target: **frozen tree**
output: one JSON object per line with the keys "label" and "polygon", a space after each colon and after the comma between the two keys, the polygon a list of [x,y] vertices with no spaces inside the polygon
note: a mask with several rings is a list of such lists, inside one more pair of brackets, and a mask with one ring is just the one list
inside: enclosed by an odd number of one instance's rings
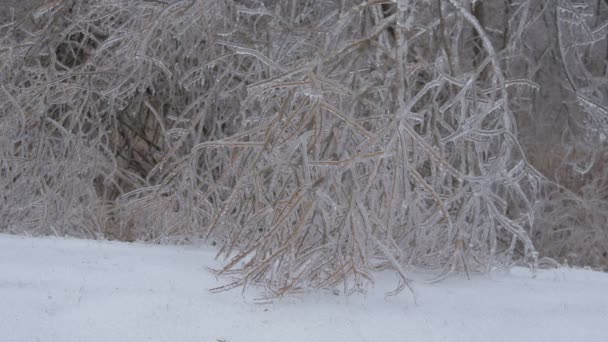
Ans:
{"label": "frozen tree", "polygon": [[[535,133],[525,134],[523,144],[531,146],[530,152],[537,155],[537,165],[550,181],[545,184],[536,211],[536,226],[533,233],[537,246],[547,255],[581,265],[589,265],[605,269],[608,265],[607,249],[608,243],[608,187],[607,170],[608,147],[606,140],[608,117],[607,105],[608,87],[607,79],[608,37],[608,2],[604,1],[528,1],[529,17],[524,24],[529,33],[523,38],[524,52],[534,71],[529,77],[535,79],[541,86],[541,92],[528,116],[534,120]],[[540,32],[549,32],[542,41]],[[546,128],[539,130],[541,123]]]}
{"label": "frozen tree", "polygon": [[[342,285],[346,293],[363,289],[377,270],[392,269],[401,279],[397,292],[408,285],[408,269],[433,269],[437,281],[454,272],[472,273],[522,262],[535,267],[538,260],[533,240],[555,249],[554,224],[545,220],[559,201],[568,201],[558,179],[548,177],[534,151],[534,141],[517,128],[533,126],[534,115],[571,96],[566,113],[578,131],[568,137],[605,144],[605,128],[593,124],[605,116],[605,66],[597,61],[605,44],[606,4],[574,1],[346,0],[325,1],[197,0],[158,1],[58,0],[3,19],[0,29],[0,228],[14,233],[63,235],[179,243],[202,239],[218,247],[226,266],[217,272],[234,280],[218,290],[253,284],[264,284],[272,297],[310,287],[327,289]],[[547,32],[553,35],[544,46],[537,44]]]}

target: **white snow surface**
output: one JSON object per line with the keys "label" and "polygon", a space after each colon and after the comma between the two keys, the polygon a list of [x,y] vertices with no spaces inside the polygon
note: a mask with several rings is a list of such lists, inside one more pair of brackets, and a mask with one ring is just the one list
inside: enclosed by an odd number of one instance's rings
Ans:
{"label": "white snow surface", "polygon": [[365,293],[346,296],[315,292],[296,295],[260,305],[255,299],[262,291],[248,290],[244,295],[238,290],[213,294],[207,290],[226,283],[226,279],[216,279],[204,266],[218,266],[214,258],[214,250],[206,247],[162,246],[56,238],[28,238],[0,234],[0,342],[45,341],[127,341],[131,342],[150,341],[270,342],[361,341],[608,341],[608,274],[579,269],[540,270],[534,279],[526,268],[514,268],[509,273],[499,272],[472,278],[455,277],[433,284],[418,280],[412,283],[417,300],[408,290],[390,298],[384,295],[396,285],[395,277],[389,273],[377,275],[376,285]]}

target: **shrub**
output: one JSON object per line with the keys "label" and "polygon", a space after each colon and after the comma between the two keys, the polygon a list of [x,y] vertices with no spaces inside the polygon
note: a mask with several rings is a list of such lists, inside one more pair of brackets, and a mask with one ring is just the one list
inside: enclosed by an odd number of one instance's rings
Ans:
{"label": "shrub", "polygon": [[[7,232],[62,235],[182,243],[202,238],[217,246],[227,263],[218,273],[237,276],[225,289],[261,282],[274,296],[307,288],[333,288],[342,283],[346,292],[361,290],[373,280],[372,271],[390,268],[400,276],[399,291],[408,284],[406,270],[416,267],[434,270],[438,280],[454,272],[486,271],[520,261],[536,266],[537,254],[529,235],[545,179],[526,159],[517,128],[540,89],[528,64],[517,62],[534,52],[526,44],[526,30],[533,31],[534,18],[526,16],[532,1],[492,3],[483,8],[477,2],[400,0],[336,1],[180,0],[169,3],[162,1],[60,0],[43,5],[23,17],[9,19],[0,28],[0,135],[5,141],[0,146],[0,226]],[[517,6],[501,34],[484,26],[491,14]]]}

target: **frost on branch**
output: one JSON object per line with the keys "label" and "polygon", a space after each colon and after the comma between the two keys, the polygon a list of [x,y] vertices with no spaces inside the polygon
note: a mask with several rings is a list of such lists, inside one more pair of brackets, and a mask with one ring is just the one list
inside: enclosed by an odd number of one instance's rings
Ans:
{"label": "frost on branch", "polygon": [[[534,61],[534,53],[542,52],[537,65],[530,68],[538,71],[536,77],[544,86],[533,116],[537,122],[553,122],[551,129],[555,143],[550,144],[557,152],[557,161],[538,163],[550,181],[544,185],[535,212],[536,220],[533,236],[536,245],[545,255],[569,264],[591,267],[608,270],[608,151],[608,70],[606,62],[608,54],[608,1],[559,0],[555,1],[539,1],[541,6],[532,7],[531,18],[543,18],[524,25],[526,34],[524,41],[527,46],[537,46],[525,52]],[[548,41],[535,45],[533,41],[540,42],[534,35],[542,22],[555,31]],[[558,114],[556,119],[546,120],[546,113]],[[542,159],[550,160],[549,156]]]}
{"label": "frost on branch", "polygon": [[62,1],[42,14],[7,23],[0,28],[1,126],[1,225],[11,232],[66,234],[166,242],[187,242],[201,237],[218,246],[227,263],[218,273],[234,276],[234,282],[221,289],[262,283],[274,295],[307,288],[332,288],[342,283],[347,292],[359,290],[373,280],[373,270],[391,269],[402,278],[397,291],[408,285],[408,268],[435,269],[438,280],[453,272],[478,272],[519,261],[536,263],[536,253],[528,234],[539,175],[527,162],[520,146],[509,93],[515,89],[530,90],[531,81],[508,79],[494,41],[471,8],[458,1],[409,1],[407,7],[382,1],[173,1]]}

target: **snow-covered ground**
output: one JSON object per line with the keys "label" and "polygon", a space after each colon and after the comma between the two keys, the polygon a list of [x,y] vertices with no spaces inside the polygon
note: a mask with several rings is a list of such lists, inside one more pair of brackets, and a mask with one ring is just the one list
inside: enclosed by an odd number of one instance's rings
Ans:
{"label": "snow-covered ground", "polygon": [[534,279],[526,269],[514,269],[509,274],[497,273],[472,279],[452,278],[436,284],[418,281],[413,284],[417,294],[417,304],[408,290],[395,297],[385,297],[384,293],[394,287],[395,282],[391,275],[379,275],[376,286],[366,294],[347,297],[315,293],[296,296],[266,304],[256,304],[254,290],[243,296],[239,290],[217,294],[210,294],[207,289],[223,284],[203,267],[216,265],[213,251],[205,248],[161,246],[53,238],[26,238],[0,234],[0,342],[45,341],[69,342],[118,341],[206,341],[247,342],[380,341],[608,341],[608,274],[572,269],[543,270]]}

